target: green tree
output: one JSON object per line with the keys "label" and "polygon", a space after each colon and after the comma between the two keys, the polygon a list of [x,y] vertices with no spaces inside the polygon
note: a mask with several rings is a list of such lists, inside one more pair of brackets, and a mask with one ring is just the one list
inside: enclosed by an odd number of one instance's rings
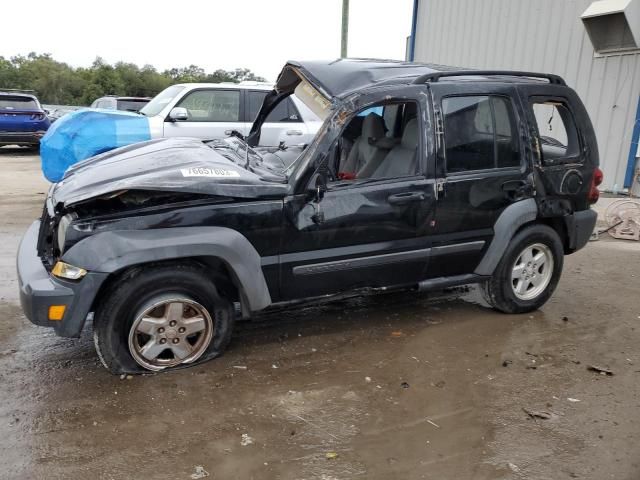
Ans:
{"label": "green tree", "polygon": [[204,82],[240,82],[246,80],[265,81],[262,77],[257,76],[247,68],[240,68],[230,71],[219,69],[207,74],[204,69],[196,65],[172,68],[160,73],[152,65],[145,65],[141,68],[131,63],[119,62],[112,66],[98,56],[89,68],[74,68],[65,63],[54,60],[50,54],[39,54],[32,52],[26,56],[18,55],[7,59],[0,56],[0,88],[34,89],[43,103],[75,105],[90,105],[96,98],[106,95],[118,95],[152,97],[168,86],[175,83]]}

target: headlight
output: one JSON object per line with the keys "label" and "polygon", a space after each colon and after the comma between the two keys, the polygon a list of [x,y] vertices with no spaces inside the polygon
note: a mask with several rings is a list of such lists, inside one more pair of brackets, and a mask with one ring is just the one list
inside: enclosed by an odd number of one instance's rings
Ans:
{"label": "headlight", "polygon": [[58,261],[54,266],[52,270],[52,274],[58,277],[73,280],[77,280],[85,276],[87,272],[85,269],[71,265],[61,261]]}
{"label": "headlight", "polygon": [[67,230],[72,221],[78,216],[74,214],[67,214],[61,218],[58,224],[57,235],[57,244],[61,254],[64,252],[64,245],[65,243]]}

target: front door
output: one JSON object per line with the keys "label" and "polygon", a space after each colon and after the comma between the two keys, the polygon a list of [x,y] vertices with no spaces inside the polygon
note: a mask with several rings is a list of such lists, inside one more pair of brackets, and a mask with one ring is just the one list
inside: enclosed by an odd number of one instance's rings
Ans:
{"label": "front door", "polygon": [[[284,205],[284,225],[280,258],[281,270],[281,292],[284,299],[289,299],[337,293],[357,288],[415,284],[426,276],[430,247],[429,233],[435,213],[434,181],[428,174],[425,146],[424,104],[402,100],[414,108],[402,109],[408,113],[399,129],[387,128],[386,149],[362,160],[375,163],[361,166],[362,175],[347,179],[337,178],[328,184],[328,188],[320,202],[314,202],[313,195],[301,194],[290,197]],[[337,137],[332,155],[333,160],[346,157],[339,152],[339,146],[348,143],[339,141]],[[335,177],[339,164],[329,161]],[[372,144],[377,139],[369,138],[356,143]]]}
{"label": "front door", "polygon": [[187,94],[174,106],[186,108],[188,113],[188,119],[181,121],[172,121],[167,119],[164,124],[164,137],[194,137],[204,140],[219,139],[227,136],[235,129],[244,135],[247,133],[246,124],[242,121],[241,108],[241,92],[237,89],[196,89]]}
{"label": "front door", "polygon": [[457,275],[470,273],[474,271],[493,236],[493,227],[498,217],[506,207],[531,195],[533,191],[528,178],[530,170],[524,154],[524,144],[521,139],[527,137],[523,110],[513,87],[477,84],[473,85],[445,85],[433,84],[431,88],[433,105],[437,124],[436,140],[438,155],[437,163],[438,193],[434,246],[439,255],[433,257],[431,269],[439,275]]}

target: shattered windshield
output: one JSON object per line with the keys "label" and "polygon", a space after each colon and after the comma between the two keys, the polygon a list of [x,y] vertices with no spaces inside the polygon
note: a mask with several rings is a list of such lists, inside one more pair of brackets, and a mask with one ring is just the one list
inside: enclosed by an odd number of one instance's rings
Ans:
{"label": "shattered windshield", "polygon": [[223,156],[237,165],[261,176],[272,176],[271,180],[277,180],[271,175],[276,175],[280,180],[284,180],[288,177],[286,173],[291,165],[297,161],[307,146],[299,145],[294,146],[262,147],[250,147],[243,139],[233,136],[224,139],[214,140],[205,143],[210,147],[214,149],[219,154]]}
{"label": "shattered windshield", "polygon": [[262,158],[255,150],[248,146],[246,142],[235,136],[232,136],[222,139],[213,140],[206,143],[212,148],[219,151],[219,153],[235,163],[243,165],[247,163],[247,160],[257,162],[262,160]]}

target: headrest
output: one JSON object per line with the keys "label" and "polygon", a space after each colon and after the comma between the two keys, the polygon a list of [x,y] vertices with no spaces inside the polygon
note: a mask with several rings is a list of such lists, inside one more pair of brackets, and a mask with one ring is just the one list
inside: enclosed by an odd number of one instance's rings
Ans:
{"label": "headrest", "polygon": [[371,138],[378,139],[384,137],[385,133],[384,121],[380,116],[374,113],[369,113],[364,119],[362,127],[362,136],[366,139]]}
{"label": "headrest", "polygon": [[418,126],[417,119],[413,118],[406,124],[402,135],[401,142],[401,146],[406,149],[415,149],[418,144]]}

